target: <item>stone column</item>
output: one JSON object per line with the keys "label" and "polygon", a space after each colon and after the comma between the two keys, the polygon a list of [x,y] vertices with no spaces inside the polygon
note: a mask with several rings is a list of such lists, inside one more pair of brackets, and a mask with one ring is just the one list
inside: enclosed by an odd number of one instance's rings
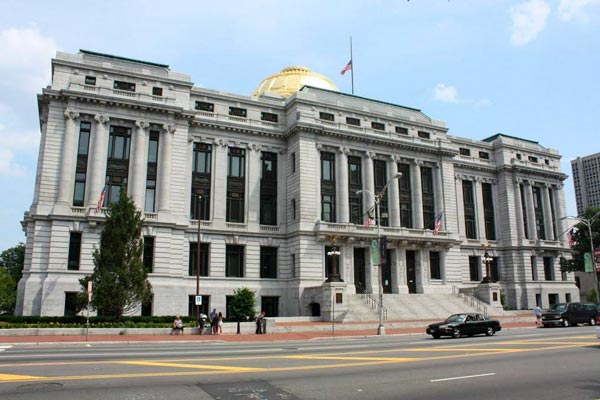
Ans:
{"label": "stone column", "polygon": [[552,213],[551,202],[549,192],[551,185],[546,183],[542,188],[543,213],[544,219],[544,224],[546,240],[555,240],[554,233],[552,217]]}
{"label": "stone column", "polygon": [[[215,221],[220,220],[225,222],[226,210],[226,204],[227,172],[228,165],[227,152],[227,143],[222,139],[215,139],[214,153],[215,161],[213,164],[214,168],[214,181],[213,185],[214,191],[212,199],[214,218]],[[297,261],[300,262],[300,257]]]}
{"label": "stone column", "polygon": [[164,124],[163,126],[164,130],[159,141],[160,153],[159,157],[158,180],[157,190],[159,194],[158,212],[170,212],[170,200],[171,180],[170,178],[173,171],[171,170],[172,154],[172,142],[176,127],[173,125]]}
{"label": "stone column", "polygon": [[475,200],[476,209],[477,223],[478,238],[483,241],[487,238],[485,230],[485,219],[484,215],[483,198],[481,178],[476,177],[473,187],[473,193]]}
{"label": "stone column", "polygon": [[[374,179],[374,175],[373,158],[375,157],[375,153],[367,152],[365,160],[365,169],[363,174],[364,190],[368,191],[375,195]],[[365,204],[364,212],[365,213],[373,207],[375,203],[374,200],[374,196],[364,193],[363,196],[363,204]],[[373,211],[372,215],[375,219],[375,211]],[[366,222],[366,217],[364,219]]]}
{"label": "stone column", "polygon": [[247,173],[248,189],[246,192],[247,200],[245,203],[248,217],[243,219],[249,223],[253,223],[258,224],[260,220],[260,180],[262,164],[261,163],[261,146],[254,144],[247,146],[248,150],[248,162]]}
{"label": "stone column", "polygon": [[537,240],[537,228],[535,218],[535,210],[533,198],[533,190],[532,186],[531,181],[525,181],[524,184],[525,194],[526,212],[529,230],[529,240]]}
{"label": "stone column", "polygon": [[147,171],[148,138],[147,133],[148,123],[144,121],[135,121],[136,131],[133,142],[133,156],[131,166],[132,185],[129,185],[131,194],[136,205],[139,209],[144,210],[145,208],[145,187]]}
{"label": "stone column", "polygon": [[87,190],[86,203],[89,208],[96,208],[100,195],[106,184],[106,179],[107,159],[109,134],[106,123],[110,120],[106,115],[100,114],[96,114],[93,119],[96,121],[95,128],[92,133],[92,148],[91,155],[92,160],[88,163],[91,167],[90,181]]}
{"label": "stone column", "polygon": [[[284,149],[280,149],[278,153],[277,186],[278,186],[277,195],[277,223],[280,227],[287,222],[287,212],[290,201],[287,196],[288,187],[287,184],[287,168],[288,156]],[[298,203],[296,207],[299,207]]]}
{"label": "stone column", "polygon": [[338,191],[336,191],[337,195],[337,211],[336,215],[338,216],[337,221],[341,223],[349,223],[349,209],[348,176],[348,158],[347,156],[349,152],[347,148],[340,147],[336,161],[337,176],[336,178]]}
{"label": "stone column", "polygon": [[77,121],[79,117],[79,113],[69,109],[64,112],[65,122],[65,126],[60,171],[60,176],[57,202],[63,205],[68,205],[72,204],[75,177],[75,173],[77,158]]}
{"label": "stone column", "polygon": [[455,174],[455,181],[456,203],[457,207],[458,227],[458,232],[460,237],[464,238],[466,235],[465,225],[464,202],[462,183],[463,183],[461,175]]}
{"label": "stone column", "polygon": [[413,217],[414,227],[417,229],[424,229],[423,214],[422,193],[421,174],[421,169],[422,161],[418,160],[412,160],[411,164],[411,177],[412,195]]}
{"label": "stone column", "polygon": [[520,241],[525,237],[523,219],[524,211],[522,207],[521,192],[520,179],[514,177],[514,191],[515,195],[514,197],[517,222],[516,220],[517,236]]}
{"label": "stone column", "polygon": [[[442,170],[440,163],[435,163],[433,169],[433,176],[432,176],[434,183],[434,197],[435,211],[436,217],[440,212],[444,211],[444,196]],[[442,226],[441,230],[445,230],[447,215],[442,221]]]}
{"label": "stone column", "polygon": [[[389,219],[390,227],[401,227],[400,218],[399,193],[399,178],[392,180],[389,185],[387,189],[389,193],[388,201],[390,213]],[[398,157],[392,154],[391,158],[391,162],[388,162],[388,173],[391,178],[395,176],[398,172]]]}
{"label": "stone column", "polygon": [[554,202],[555,218],[557,226],[556,231],[558,236],[555,240],[559,240],[564,243],[566,238],[565,233],[565,222],[564,218],[567,216],[564,213],[564,209],[561,200],[563,200],[564,202],[563,187],[562,183],[556,186],[555,185],[554,194],[552,201]]}

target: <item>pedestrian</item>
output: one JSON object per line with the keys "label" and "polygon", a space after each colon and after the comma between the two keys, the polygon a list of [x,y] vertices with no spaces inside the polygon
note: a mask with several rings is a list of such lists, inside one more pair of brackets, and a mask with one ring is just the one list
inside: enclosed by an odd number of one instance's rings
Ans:
{"label": "pedestrian", "polygon": [[210,320],[212,334],[216,334],[215,327],[216,329],[217,323],[216,319],[217,317],[217,313],[216,308],[212,308],[214,309],[209,313],[209,322]]}
{"label": "pedestrian", "polygon": [[541,327],[539,326],[543,326],[542,321],[542,309],[538,306],[535,307],[534,311],[536,318],[536,326]]}
{"label": "pedestrian", "polygon": [[201,312],[199,316],[198,321],[199,334],[201,335],[205,334],[204,333],[206,323],[207,315]]}
{"label": "pedestrian", "polygon": [[265,312],[263,311],[257,315],[256,320],[256,329],[255,333],[258,334],[262,334],[263,332],[263,321],[265,314]]}
{"label": "pedestrian", "polygon": [[223,316],[221,312],[219,312],[218,315],[218,320],[217,327],[218,335],[222,334],[223,320]]}
{"label": "pedestrian", "polygon": [[176,315],[176,317],[173,323],[173,328],[171,334],[171,335],[175,334],[179,335],[180,332],[182,336],[184,327],[183,326],[183,322],[180,316],[181,315]]}

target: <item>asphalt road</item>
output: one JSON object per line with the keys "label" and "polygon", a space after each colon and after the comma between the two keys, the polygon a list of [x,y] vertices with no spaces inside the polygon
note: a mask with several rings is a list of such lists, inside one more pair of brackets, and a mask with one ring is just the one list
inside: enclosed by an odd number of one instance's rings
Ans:
{"label": "asphalt road", "polygon": [[0,399],[79,399],[279,399],[445,399],[600,399],[600,343],[591,327],[581,326],[570,328],[542,329],[519,329],[501,332],[495,336],[436,340],[424,335],[326,339],[300,342],[244,343],[205,343],[75,344],[20,346],[0,350]]}

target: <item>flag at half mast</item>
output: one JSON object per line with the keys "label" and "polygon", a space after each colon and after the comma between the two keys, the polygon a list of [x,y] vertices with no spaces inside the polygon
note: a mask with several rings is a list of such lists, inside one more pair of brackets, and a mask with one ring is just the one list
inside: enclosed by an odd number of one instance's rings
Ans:
{"label": "flag at half mast", "polygon": [[433,235],[438,235],[439,231],[440,231],[444,214],[444,210],[437,215],[435,219],[434,226]]}
{"label": "flag at half mast", "polygon": [[344,75],[347,71],[351,71],[352,69],[352,59],[350,59],[350,60],[347,64],[340,72],[341,75]]}

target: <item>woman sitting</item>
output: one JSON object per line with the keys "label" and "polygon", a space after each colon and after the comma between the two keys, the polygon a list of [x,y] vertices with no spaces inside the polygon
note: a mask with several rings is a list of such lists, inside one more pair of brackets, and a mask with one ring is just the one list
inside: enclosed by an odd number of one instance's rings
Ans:
{"label": "woman sitting", "polygon": [[177,315],[173,323],[173,331],[172,329],[171,335],[175,334],[179,335],[180,332],[182,336],[183,334],[183,328],[184,330],[183,322],[180,316],[181,315]]}

